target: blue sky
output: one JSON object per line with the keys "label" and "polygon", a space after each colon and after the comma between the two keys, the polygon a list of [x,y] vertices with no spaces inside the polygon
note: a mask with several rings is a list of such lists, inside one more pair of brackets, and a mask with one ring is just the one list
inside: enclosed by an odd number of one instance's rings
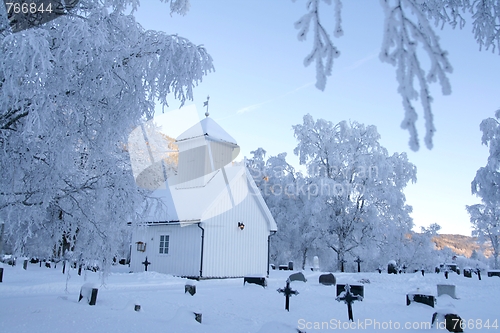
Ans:
{"label": "blue sky", "polygon": [[[138,22],[146,29],[160,30],[187,38],[195,44],[203,44],[213,58],[216,71],[208,75],[194,91],[193,107],[197,108],[199,118],[204,117],[203,103],[210,94],[210,115],[237,140],[241,148],[241,156],[250,156],[250,151],[263,147],[270,156],[287,151],[289,163],[298,167],[298,159],[293,153],[296,143],[291,126],[302,122],[303,115],[310,113],[315,119],[322,118],[336,123],[343,120],[355,120],[362,123],[376,125],[381,136],[381,143],[390,153],[407,151],[410,161],[417,166],[417,183],[408,186],[405,192],[408,204],[413,206],[412,216],[417,227],[437,223],[442,226],[441,233],[455,233],[470,235],[471,229],[465,205],[479,202],[470,192],[470,184],[478,168],[485,165],[488,154],[487,147],[481,145],[480,122],[500,108],[499,96],[500,58],[498,52],[480,51],[473,37],[470,20],[463,30],[437,29],[441,39],[441,46],[449,52],[449,59],[455,71],[449,76],[453,94],[444,97],[438,84],[431,85],[436,131],[433,150],[427,150],[421,140],[420,152],[411,152],[408,145],[409,133],[399,128],[404,115],[393,66],[380,62],[378,55],[382,43],[383,13],[379,1],[369,0],[344,1],[343,14],[344,37],[333,39],[342,54],[334,62],[333,72],[323,92],[315,88],[315,66],[304,67],[303,59],[311,50],[311,36],[304,42],[299,42],[294,24],[306,11],[305,1],[277,0],[215,0],[209,1],[191,0],[191,7],[186,16],[170,15],[168,6],[158,1],[144,0],[136,15]],[[333,31],[333,6],[323,5],[323,19],[329,31]],[[420,140],[424,135],[423,114],[419,113],[418,127]],[[178,109],[179,102],[171,98],[165,111]]]}

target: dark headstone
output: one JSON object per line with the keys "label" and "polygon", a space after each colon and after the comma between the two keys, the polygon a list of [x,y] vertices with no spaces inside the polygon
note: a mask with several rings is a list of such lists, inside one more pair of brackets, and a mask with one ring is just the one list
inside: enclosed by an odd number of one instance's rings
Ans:
{"label": "dark headstone", "polygon": [[141,310],[141,305],[137,304],[135,304],[134,309],[134,311],[138,311],[137,312]]}
{"label": "dark headstone", "polygon": [[88,302],[89,305],[95,305],[97,300],[98,288],[94,287],[90,284],[85,284],[81,287],[80,291],[79,300],[80,302],[82,298],[86,298]]}
{"label": "dark headstone", "polygon": [[34,264],[39,263],[39,259],[37,258],[31,258],[30,261],[31,264]]}
{"label": "dark headstone", "polygon": [[275,264],[272,264],[270,265],[272,269],[273,270],[277,269],[276,268]]}
{"label": "dark headstone", "polygon": [[389,262],[388,265],[388,269],[387,267],[388,273],[389,274],[397,274],[398,272],[398,270],[396,266],[393,262]]}
{"label": "dark headstone", "polygon": [[279,265],[279,270],[288,270],[288,265]]}
{"label": "dark headstone", "polygon": [[267,281],[265,277],[244,277],[244,286],[247,282],[250,283],[257,284],[263,286],[261,287],[266,287],[267,285]]}
{"label": "dark headstone", "polygon": [[194,313],[195,317],[195,320],[200,323],[202,323],[202,313]]}
{"label": "dark headstone", "polygon": [[438,313],[439,312],[435,312],[432,317],[432,325],[438,324],[440,329],[442,328],[439,324],[439,319],[443,320],[444,318],[445,328],[450,332],[463,332],[464,322],[457,314],[445,314],[443,319],[443,315]]}
{"label": "dark headstone", "polygon": [[488,271],[487,274],[488,278],[489,277],[497,276],[500,277],[500,271]]}
{"label": "dark headstone", "polygon": [[0,267],[0,284],[3,280],[3,269],[4,268]]}
{"label": "dark headstone", "polygon": [[293,270],[293,261],[290,261],[288,264],[288,268],[289,270]]}
{"label": "dark headstone", "polygon": [[468,269],[464,269],[463,274],[464,272],[464,277],[471,278],[472,278],[472,270]]}
{"label": "dark headstone", "polygon": [[290,281],[299,281],[306,282],[307,280],[301,271],[296,273],[292,274],[289,277]]}
{"label": "dark headstone", "polygon": [[28,261],[26,258],[23,262],[23,269],[26,270],[27,270],[28,262]]}
{"label": "dark headstone", "polygon": [[[360,296],[364,297],[364,286],[362,285],[349,285],[350,289],[350,292],[355,296]],[[346,284],[337,284],[336,289],[336,296],[339,296],[345,289]]]}
{"label": "dark headstone", "polygon": [[185,293],[189,293],[192,297],[196,292],[196,286],[194,285],[185,285]]}
{"label": "dark headstone", "polygon": [[126,265],[126,260],[127,259],[123,258],[119,260],[119,264],[122,265]]}
{"label": "dark headstone", "polygon": [[425,304],[434,307],[436,300],[434,296],[433,295],[419,294],[407,294],[406,296],[406,300],[407,306],[411,304],[411,302],[415,302]]}
{"label": "dark headstone", "polygon": [[335,276],[331,273],[327,274],[323,274],[319,276],[319,283],[325,285],[334,285],[336,284],[336,280]]}
{"label": "dark headstone", "polygon": [[46,263],[45,261],[45,267],[50,268],[51,268],[51,264],[48,260]]}

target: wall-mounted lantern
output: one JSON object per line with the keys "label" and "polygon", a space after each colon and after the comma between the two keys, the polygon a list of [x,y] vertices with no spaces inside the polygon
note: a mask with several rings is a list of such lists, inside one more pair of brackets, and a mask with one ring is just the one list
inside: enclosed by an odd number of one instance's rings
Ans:
{"label": "wall-mounted lantern", "polygon": [[137,247],[137,251],[144,252],[145,252],[146,248],[146,243],[139,241],[140,242],[136,242]]}
{"label": "wall-mounted lantern", "polygon": [[243,222],[238,222],[238,228],[241,230],[243,230],[245,226]]}

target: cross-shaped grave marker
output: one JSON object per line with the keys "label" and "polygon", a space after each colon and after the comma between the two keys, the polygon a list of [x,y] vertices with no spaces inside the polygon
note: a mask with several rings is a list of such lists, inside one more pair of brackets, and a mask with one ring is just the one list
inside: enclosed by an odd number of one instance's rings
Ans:
{"label": "cross-shaped grave marker", "polygon": [[336,298],[337,301],[343,301],[347,304],[348,310],[348,314],[349,320],[353,321],[352,304],[355,301],[362,301],[363,297],[359,295],[354,296],[351,292],[349,284],[346,284],[343,292],[338,296]]}
{"label": "cross-shaped grave marker", "polygon": [[341,264],[341,272],[344,272],[344,263],[348,262],[347,261],[347,260],[342,259],[339,261]]}
{"label": "cross-shaped grave marker", "polygon": [[147,271],[148,265],[149,265],[152,263],[147,260],[147,255],[144,262],[141,263],[145,266],[145,271]]}
{"label": "cross-shaped grave marker", "polygon": [[291,289],[290,285],[290,281],[288,278],[286,282],[286,287],[277,289],[277,291],[284,294],[286,298],[285,307],[286,310],[289,311],[289,299],[291,295],[298,295],[299,293],[298,291],[294,290]]}
{"label": "cross-shaped grave marker", "polygon": [[357,263],[358,273],[360,272],[360,263],[364,261],[362,260],[361,260],[359,256],[358,256],[356,260],[353,261]]}

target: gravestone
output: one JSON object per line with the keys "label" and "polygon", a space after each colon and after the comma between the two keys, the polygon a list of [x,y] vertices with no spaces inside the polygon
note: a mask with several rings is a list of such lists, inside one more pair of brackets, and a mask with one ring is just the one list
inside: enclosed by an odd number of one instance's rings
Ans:
{"label": "gravestone", "polygon": [[437,296],[446,295],[448,295],[455,299],[457,299],[456,294],[456,287],[455,285],[447,284],[438,284],[437,287]]}
{"label": "gravestone", "polygon": [[336,280],[335,276],[331,273],[327,274],[323,274],[319,276],[319,283],[325,285],[334,285],[336,284]]}
{"label": "gravestone", "polygon": [[288,266],[288,270],[293,270],[293,261],[289,261]]}
{"label": "gravestone", "polygon": [[472,278],[472,270],[469,268],[464,268],[463,272],[464,276],[464,277],[471,278]]}
{"label": "gravestone", "polygon": [[344,263],[348,262],[347,261],[347,260],[342,259],[340,260],[339,260],[341,267],[341,272],[344,272]]}
{"label": "gravestone", "polygon": [[388,262],[388,269],[387,267],[388,274],[397,274],[398,272],[396,261],[392,260]]}
{"label": "gravestone", "polygon": [[244,277],[244,286],[247,282],[250,283],[256,284],[260,285],[265,288],[267,285],[267,281],[265,277],[261,277],[247,276],[248,277]]}
{"label": "gravestone", "polygon": [[26,270],[27,270],[28,262],[28,260],[26,259],[24,260],[23,261],[23,269]]}
{"label": "gravestone", "polygon": [[80,290],[79,301],[83,298],[87,299],[89,305],[95,305],[96,303],[97,296],[98,292],[98,288],[93,284],[91,283],[87,283],[82,286]]}
{"label": "gravestone", "polygon": [[463,332],[464,322],[457,314],[451,313],[445,313],[435,312],[432,317],[432,326],[435,327],[435,323],[437,325],[440,330],[442,327],[439,323],[440,321],[445,323],[445,328],[450,332]]}
{"label": "gravestone", "polygon": [[45,263],[45,267],[47,268],[51,268],[51,263],[52,262],[48,261],[46,262]]}
{"label": "gravestone", "polygon": [[360,263],[364,261],[362,260],[361,260],[359,256],[358,256],[356,260],[353,261],[357,263],[357,268],[359,274],[360,271]]}
{"label": "gravestone", "polygon": [[478,279],[481,280],[481,271],[477,265],[476,270],[476,274],[478,275]]}
{"label": "gravestone", "polygon": [[139,311],[141,310],[141,305],[137,304],[135,304],[134,307],[134,311],[138,312]]}
{"label": "gravestone", "polygon": [[278,269],[281,270],[288,270],[288,265],[279,265]]}
{"label": "gravestone", "polygon": [[287,279],[285,288],[281,288],[277,289],[278,292],[284,294],[286,299],[285,302],[285,310],[289,311],[289,300],[290,296],[299,294],[299,292],[295,290],[292,290],[290,286],[290,281],[291,280]]}
{"label": "gravestone", "polygon": [[289,280],[292,281],[299,281],[306,282],[307,280],[302,272],[298,272],[293,274],[292,273],[289,277]]}
{"label": "gravestone", "polygon": [[145,261],[141,263],[145,266],[145,271],[148,271],[148,265],[149,265],[152,263],[148,261],[147,257],[146,255]]}
{"label": "gravestone", "polygon": [[276,268],[275,264],[272,264],[270,265],[272,269],[273,270],[277,269]]}
{"label": "gravestone", "polygon": [[407,306],[411,304],[411,302],[415,302],[425,304],[434,307],[436,302],[434,295],[424,294],[422,293],[417,292],[413,293],[410,293],[406,295],[406,300]]}
{"label": "gravestone", "polygon": [[[355,294],[351,292],[350,286],[351,285],[347,284],[344,287],[344,289],[336,298],[337,301],[343,301],[347,304],[348,310],[348,319],[353,322],[352,303],[355,301],[362,301],[364,296],[360,295],[353,295]],[[338,285],[337,285],[337,291],[338,289]]]}
{"label": "gravestone", "polygon": [[192,297],[196,292],[196,286],[194,285],[186,284],[185,287],[185,293],[189,293]]}
{"label": "gravestone", "polygon": [[193,312],[195,316],[195,320],[199,323],[202,323],[202,313],[199,313]]}
{"label": "gravestone", "polygon": [[[362,285],[353,285],[349,284],[349,288],[351,293],[355,296],[360,296],[364,297],[364,286]],[[339,296],[343,291],[344,293],[347,284],[337,284],[336,289],[336,296]]]}
{"label": "gravestone", "polygon": [[314,256],[313,261],[313,270],[315,271],[319,271],[319,260],[318,256]]}
{"label": "gravestone", "polygon": [[4,271],[3,267],[0,267],[0,283],[3,282],[3,269]]}
{"label": "gravestone", "polygon": [[490,277],[496,276],[500,277],[500,270],[490,270],[487,272],[487,276]]}

